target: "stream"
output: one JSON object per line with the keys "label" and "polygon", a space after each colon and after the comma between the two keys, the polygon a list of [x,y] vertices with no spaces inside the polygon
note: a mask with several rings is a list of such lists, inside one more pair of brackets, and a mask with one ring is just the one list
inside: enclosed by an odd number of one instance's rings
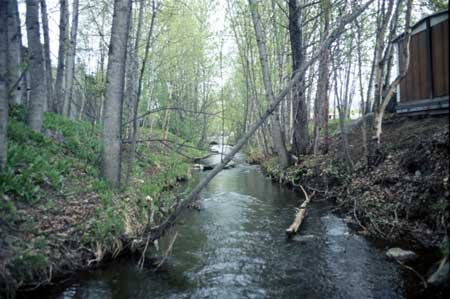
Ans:
{"label": "stream", "polygon": [[[178,236],[172,254],[163,270],[156,273],[150,270],[138,271],[134,260],[121,259],[97,270],[81,273],[74,279],[49,289],[45,298],[59,299],[80,298],[100,299],[109,298],[331,298],[405,298],[405,283],[400,267],[386,258],[383,249],[360,236],[353,234],[342,219],[331,212],[332,206],[328,203],[312,201],[307,210],[307,216],[298,234],[290,240],[286,239],[285,230],[294,219],[296,206],[300,205],[303,199],[299,193],[274,183],[264,175],[259,167],[242,163],[242,156],[238,155],[233,168],[227,169],[218,174],[200,196],[201,211],[191,210],[185,211],[171,233],[177,230]],[[204,163],[215,163],[221,158],[217,154]],[[160,244],[163,249],[167,246],[168,240],[161,240]],[[197,176],[202,177],[207,172],[198,172]]]}

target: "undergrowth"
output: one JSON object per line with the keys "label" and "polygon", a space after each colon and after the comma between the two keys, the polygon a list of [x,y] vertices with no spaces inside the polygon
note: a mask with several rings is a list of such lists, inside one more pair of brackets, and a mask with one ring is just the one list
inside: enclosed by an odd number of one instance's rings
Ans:
{"label": "undergrowth", "polygon": [[[16,288],[47,279],[50,264],[56,272],[62,257],[53,253],[62,243],[70,241],[74,248],[85,247],[91,252],[99,252],[99,245],[104,253],[112,252],[118,249],[118,241],[126,234],[130,239],[136,238],[147,229],[154,225],[168,213],[177,197],[168,191],[180,181],[189,178],[190,166],[186,156],[199,157],[205,154],[192,147],[169,147],[158,143],[139,143],[130,186],[126,189],[114,190],[100,178],[101,127],[87,122],[70,120],[52,113],[44,113],[43,134],[32,132],[25,123],[25,109],[20,106],[12,106],[8,123],[8,159],[5,172],[0,175],[0,262],[0,287],[4,292],[12,294]],[[141,131],[142,137],[153,133],[159,139],[163,132],[155,129],[151,132],[144,127]],[[80,235],[73,235],[75,231],[81,231]],[[169,139],[176,140],[175,136],[169,135]],[[124,145],[124,156],[127,149]],[[181,144],[189,144],[181,140]],[[83,264],[87,261],[78,261]]]}

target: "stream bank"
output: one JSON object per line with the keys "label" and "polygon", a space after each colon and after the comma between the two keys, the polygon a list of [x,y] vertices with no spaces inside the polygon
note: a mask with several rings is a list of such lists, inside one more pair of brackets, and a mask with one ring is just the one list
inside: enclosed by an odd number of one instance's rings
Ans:
{"label": "stream bank", "polygon": [[[60,284],[40,294],[42,299],[73,298],[223,298],[399,298],[409,298],[409,286],[403,275],[399,265],[388,260],[384,254],[384,244],[371,242],[358,235],[352,234],[344,220],[332,213],[333,206],[326,202],[312,202],[308,209],[308,215],[299,234],[291,239],[286,239],[285,230],[293,219],[295,208],[302,200],[302,195],[289,188],[271,182],[259,167],[238,162],[235,167],[221,171],[199,195],[200,212],[189,208],[184,212],[177,223],[160,242],[160,250],[152,249],[150,254],[157,255],[164,252],[173,235],[179,235],[165,269],[156,273],[150,268],[139,271],[134,260],[124,259],[97,270],[80,273],[71,280]],[[197,172],[188,184],[192,184],[209,172]]]}
{"label": "stream bank", "polygon": [[[170,150],[163,144],[150,142],[139,144],[135,167],[129,188],[125,190],[114,190],[99,178],[100,160],[100,127],[87,122],[70,120],[52,113],[45,113],[43,134],[32,132],[25,122],[25,112],[23,106],[13,106],[8,124],[8,164],[5,173],[0,176],[0,298],[14,298],[17,291],[31,290],[48,285],[80,270],[92,268],[129,250],[144,247],[146,232],[170,214],[172,206],[178,200],[174,189],[180,182],[190,179],[190,164],[182,155]],[[141,134],[159,137],[163,133],[156,129],[141,128]],[[205,156],[203,152],[188,148],[183,153],[193,157]],[[124,155],[127,149],[124,145]]]}
{"label": "stream bank", "polygon": [[[361,124],[352,127],[349,131],[350,154],[354,164],[353,172],[348,171],[343,156],[342,141],[339,134],[335,134],[330,140],[330,152],[326,155],[300,157],[296,164],[285,170],[280,169],[275,158],[263,159],[260,163],[265,171],[274,181],[296,188],[302,185],[310,192],[316,191],[316,196],[334,203],[337,211],[344,216],[359,234],[386,240],[394,246],[399,245],[419,252],[419,259],[409,264],[425,277],[429,277],[441,259],[449,254],[448,246],[449,216],[448,189],[449,167],[449,136],[448,115],[436,117],[422,118],[392,118],[384,122],[382,155],[377,165],[367,168],[362,143]],[[434,290],[438,294],[449,291],[448,280],[447,284]],[[418,289],[416,293],[420,294],[422,290]],[[367,136],[372,136],[370,129]]]}

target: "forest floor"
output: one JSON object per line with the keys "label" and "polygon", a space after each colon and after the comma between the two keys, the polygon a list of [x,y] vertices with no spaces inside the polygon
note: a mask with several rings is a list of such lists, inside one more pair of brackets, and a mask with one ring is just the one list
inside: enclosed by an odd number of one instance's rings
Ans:
{"label": "forest floor", "polygon": [[[348,133],[350,152],[354,165],[353,172],[345,165],[341,134],[334,134],[330,139],[330,150],[328,154],[315,157],[309,156],[300,157],[296,164],[285,170],[280,169],[274,157],[260,162],[266,172],[274,180],[295,187],[303,186],[311,193],[316,191],[316,198],[328,199],[335,203],[338,212],[344,215],[349,223],[361,234],[387,240],[395,244],[407,244],[422,252],[437,251],[437,258],[443,255],[448,257],[449,253],[448,233],[449,229],[449,191],[448,187],[449,171],[449,116],[445,115],[432,117],[388,117],[383,124],[383,129],[381,154],[372,166],[368,168],[363,146],[361,124],[351,127]],[[429,275],[430,263],[437,261],[432,259],[421,266],[420,270],[424,276]],[[370,128],[367,135],[370,139],[373,133]],[[371,128],[369,121],[366,127]]]}
{"label": "forest floor", "polygon": [[[183,153],[177,152],[172,144],[155,142],[138,144],[136,163],[129,188],[117,191],[112,189],[99,178],[100,160],[100,128],[87,122],[71,120],[46,112],[44,122],[44,134],[33,133],[24,123],[24,108],[13,107],[8,125],[8,163],[6,173],[0,176],[0,298],[7,297],[13,298],[17,290],[31,290],[43,285],[51,284],[54,279],[77,270],[97,265],[104,259],[114,257],[130,247],[144,247],[146,233],[168,215],[177,200],[176,195],[171,191],[179,182],[189,178],[191,165],[188,157],[200,157],[206,153],[187,147],[183,147]],[[161,131],[142,128],[139,133],[146,138],[163,139]],[[170,135],[167,139],[176,139]]]}

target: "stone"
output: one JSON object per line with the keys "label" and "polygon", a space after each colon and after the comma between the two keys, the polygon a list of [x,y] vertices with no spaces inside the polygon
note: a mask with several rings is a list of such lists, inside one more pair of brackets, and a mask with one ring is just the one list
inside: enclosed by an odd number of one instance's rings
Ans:
{"label": "stone", "polygon": [[409,250],[405,250],[397,247],[393,248],[390,248],[386,253],[386,255],[390,258],[403,262],[409,261],[413,260],[417,258],[417,254],[414,252]]}

